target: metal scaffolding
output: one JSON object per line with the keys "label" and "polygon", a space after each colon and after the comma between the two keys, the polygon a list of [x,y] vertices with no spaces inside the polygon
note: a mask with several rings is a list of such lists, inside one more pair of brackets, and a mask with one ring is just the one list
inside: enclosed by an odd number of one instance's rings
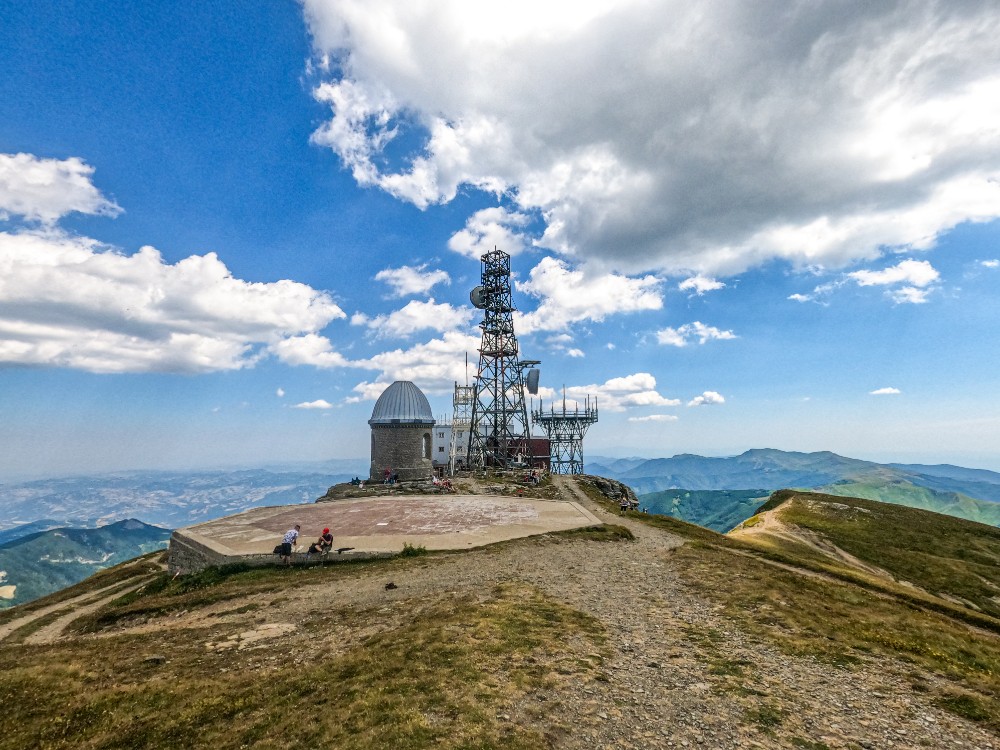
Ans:
{"label": "metal scaffolding", "polygon": [[468,453],[468,466],[476,468],[512,468],[524,464],[529,453],[529,425],[524,396],[524,364],[518,361],[518,344],[514,331],[512,314],[515,309],[512,300],[510,278],[510,256],[497,248],[482,256],[481,286],[473,290],[471,297],[473,304],[484,311],[484,318],[480,326],[482,334],[478,372],[475,381],[471,417],[471,429]]}
{"label": "metal scaffolding", "polygon": [[564,392],[561,411],[557,411],[550,404],[550,410],[545,412],[541,400],[538,409],[531,412],[532,422],[543,426],[548,436],[550,448],[550,472],[554,474],[582,474],[584,465],[582,446],[585,433],[590,426],[598,421],[598,410],[595,402],[592,407],[588,397],[582,410],[577,402],[572,410],[568,410]]}
{"label": "metal scaffolding", "polygon": [[474,387],[466,385],[461,387],[456,381],[453,398],[453,408],[449,448],[449,473],[454,474],[459,464],[464,464],[467,459],[467,449],[472,420],[472,407],[474,400]]}

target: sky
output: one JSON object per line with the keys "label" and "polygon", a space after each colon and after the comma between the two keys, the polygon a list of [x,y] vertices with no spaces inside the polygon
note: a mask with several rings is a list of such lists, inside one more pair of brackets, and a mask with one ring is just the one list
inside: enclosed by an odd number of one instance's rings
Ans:
{"label": "sky", "polygon": [[981,2],[784,0],[777,2],[593,0],[484,3],[461,0],[324,0],[194,3],[0,0],[0,475],[1,479],[144,468],[186,468],[367,457],[369,415],[379,392],[395,380],[412,380],[426,393],[437,416],[449,415],[453,385],[475,377],[480,316],[467,297],[479,280],[481,254],[496,247],[510,254],[521,357],[541,360],[542,397],[596,398],[601,416],[584,441],[584,456],[732,455],[753,448],[832,452],[875,461],[950,463],[1000,470],[1000,242],[1000,7]]}

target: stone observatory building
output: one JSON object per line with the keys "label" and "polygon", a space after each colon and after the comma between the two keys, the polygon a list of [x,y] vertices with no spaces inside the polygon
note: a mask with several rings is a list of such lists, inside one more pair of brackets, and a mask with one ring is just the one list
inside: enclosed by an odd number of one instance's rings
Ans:
{"label": "stone observatory building", "polygon": [[386,467],[398,474],[400,480],[428,479],[433,474],[432,457],[432,435],[435,422],[428,399],[417,386],[408,381],[395,381],[383,392],[376,402],[369,423],[371,430],[371,459],[370,478],[374,481],[382,481]]}

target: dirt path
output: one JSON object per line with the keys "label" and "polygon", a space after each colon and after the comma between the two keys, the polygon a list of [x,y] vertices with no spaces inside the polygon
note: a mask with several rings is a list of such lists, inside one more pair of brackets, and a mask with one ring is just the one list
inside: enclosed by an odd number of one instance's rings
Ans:
{"label": "dirt path", "polygon": [[[88,591],[77,596],[27,613],[21,617],[0,625],[0,643],[17,631],[35,621],[65,609],[67,614],[56,621],[64,623],[59,629],[53,637],[58,637],[69,623],[82,615],[93,611],[114,598],[139,587],[153,576],[144,576],[140,582],[135,583],[135,579],[115,582],[99,589]],[[55,622],[41,628],[38,632],[52,628]],[[167,568],[161,560],[158,564],[163,571]],[[139,562],[129,562],[126,567],[132,567]]]}
{"label": "dirt path", "polygon": [[[113,592],[97,599],[87,599],[72,607],[67,613],[40,628],[24,639],[23,643],[31,645],[44,645],[58,640],[68,625],[82,616],[89,614],[115,599],[139,588],[154,577],[150,575],[131,585],[118,588],[111,586],[93,593],[98,595],[113,590]],[[22,628],[25,624],[38,618],[31,618],[21,624]]]}

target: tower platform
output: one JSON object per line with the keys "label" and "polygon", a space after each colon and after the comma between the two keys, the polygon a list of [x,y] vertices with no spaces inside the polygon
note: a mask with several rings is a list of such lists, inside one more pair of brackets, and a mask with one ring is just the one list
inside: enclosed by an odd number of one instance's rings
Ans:
{"label": "tower platform", "polygon": [[[268,564],[278,561],[272,551],[287,530],[301,524],[298,550],[292,562],[304,563],[397,555],[405,544],[430,550],[462,550],[517,538],[596,525],[602,521],[575,502],[496,496],[470,495],[412,495],[257,508],[174,531],[170,542],[169,567],[174,572],[190,572],[214,565],[233,563]],[[325,557],[303,554],[326,526],[334,536],[334,549],[348,547],[352,550],[339,555],[334,552]]]}

